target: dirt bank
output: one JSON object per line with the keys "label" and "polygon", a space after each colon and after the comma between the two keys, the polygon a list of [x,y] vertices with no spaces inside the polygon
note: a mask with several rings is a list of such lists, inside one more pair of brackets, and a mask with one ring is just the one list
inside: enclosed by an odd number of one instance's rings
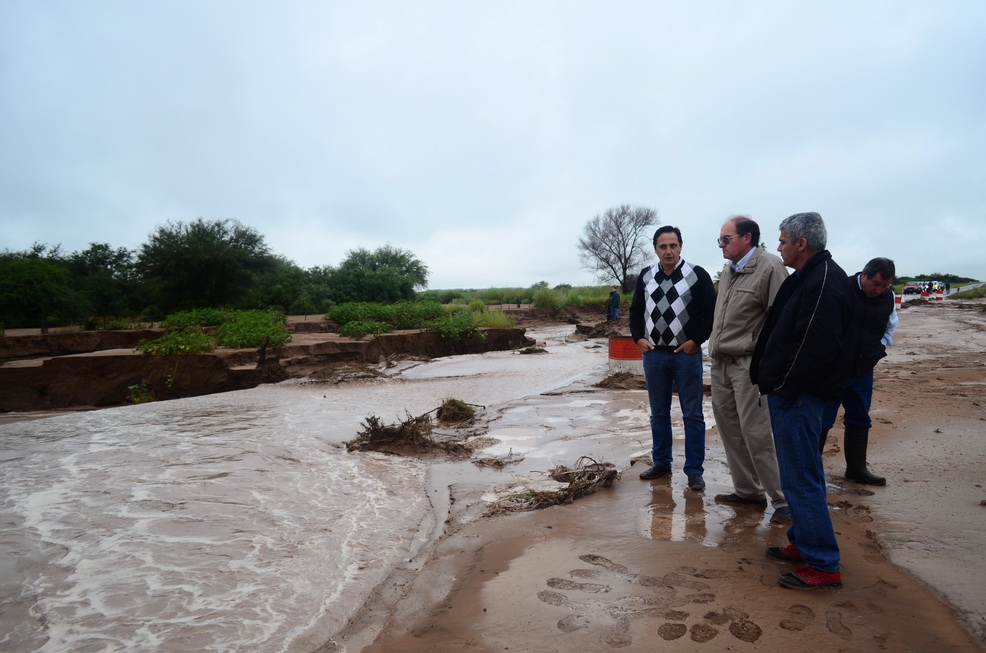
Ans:
{"label": "dirt bank", "polygon": [[454,339],[429,331],[400,331],[357,340],[340,336],[330,323],[314,318],[310,321],[291,320],[292,340],[286,345],[265,350],[249,349],[235,350],[221,349],[211,353],[174,356],[147,356],[133,350],[142,341],[162,336],[162,329],[101,332],[66,331],[48,334],[8,332],[0,341],[0,414],[84,407],[103,407],[124,404],[137,385],[144,385],[155,399],[173,399],[254,387],[258,385],[317,374],[340,364],[374,365],[401,358],[425,359],[444,356],[508,350],[534,345],[522,327],[482,329],[478,334]]}

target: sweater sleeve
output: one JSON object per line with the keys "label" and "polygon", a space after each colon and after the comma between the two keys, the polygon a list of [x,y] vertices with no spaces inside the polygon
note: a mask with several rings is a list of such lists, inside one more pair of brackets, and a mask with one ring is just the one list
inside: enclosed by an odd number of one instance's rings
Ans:
{"label": "sweater sleeve", "polygon": [[629,319],[631,334],[634,342],[646,337],[644,324],[645,300],[645,293],[643,281],[644,274],[648,268],[645,268],[638,276],[629,311]]}
{"label": "sweater sleeve", "polygon": [[698,281],[693,289],[693,298],[688,310],[692,321],[688,322],[690,328],[694,322],[694,329],[689,328],[686,336],[700,346],[708,340],[712,334],[716,297],[715,289],[710,275],[701,267],[695,266]]}

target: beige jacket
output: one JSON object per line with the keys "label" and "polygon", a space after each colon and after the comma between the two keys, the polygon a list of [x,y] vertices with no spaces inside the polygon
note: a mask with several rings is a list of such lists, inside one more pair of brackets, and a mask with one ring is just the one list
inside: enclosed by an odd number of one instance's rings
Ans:
{"label": "beige jacket", "polygon": [[714,316],[712,334],[708,342],[710,358],[751,355],[768,311],[780,286],[789,274],[779,257],[757,248],[743,269],[737,272],[732,269],[731,262],[727,262],[720,276]]}

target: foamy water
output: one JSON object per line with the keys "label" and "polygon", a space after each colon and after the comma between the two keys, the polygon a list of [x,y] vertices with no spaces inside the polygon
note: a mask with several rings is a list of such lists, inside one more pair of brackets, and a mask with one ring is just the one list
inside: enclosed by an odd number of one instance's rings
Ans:
{"label": "foamy water", "polygon": [[[393,456],[347,453],[342,443],[355,436],[367,414],[389,421],[430,411],[450,396],[501,411],[512,400],[531,398],[589,376],[605,376],[606,350],[590,342],[554,347],[549,355],[524,356],[511,352],[447,358],[408,367],[391,379],[345,386],[285,384],[232,393],[53,417],[0,426],[0,517],[3,525],[0,534],[0,649],[16,651],[309,651],[331,639],[398,561],[412,557],[436,532],[436,516],[428,495],[425,463]],[[557,433],[541,454],[549,458],[567,453]],[[549,416],[538,423],[551,430]]]}

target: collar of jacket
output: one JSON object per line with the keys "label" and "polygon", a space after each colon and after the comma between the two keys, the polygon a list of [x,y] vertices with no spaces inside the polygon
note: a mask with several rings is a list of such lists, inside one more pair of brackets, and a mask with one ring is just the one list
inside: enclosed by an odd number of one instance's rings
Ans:
{"label": "collar of jacket", "polygon": [[763,251],[760,247],[756,247],[754,252],[747,261],[743,268],[739,269],[733,268],[731,262],[727,267],[735,274],[742,274],[752,272],[755,268],[758,261]]}
{"label": "collar of jacket", "polygon": [[791,274],[791,277],[802,278],[825,261],[831,260],[832,257],[830,253],[827,249],[823,249],[814,255],[803,265],[801,269],[797,270]]}

